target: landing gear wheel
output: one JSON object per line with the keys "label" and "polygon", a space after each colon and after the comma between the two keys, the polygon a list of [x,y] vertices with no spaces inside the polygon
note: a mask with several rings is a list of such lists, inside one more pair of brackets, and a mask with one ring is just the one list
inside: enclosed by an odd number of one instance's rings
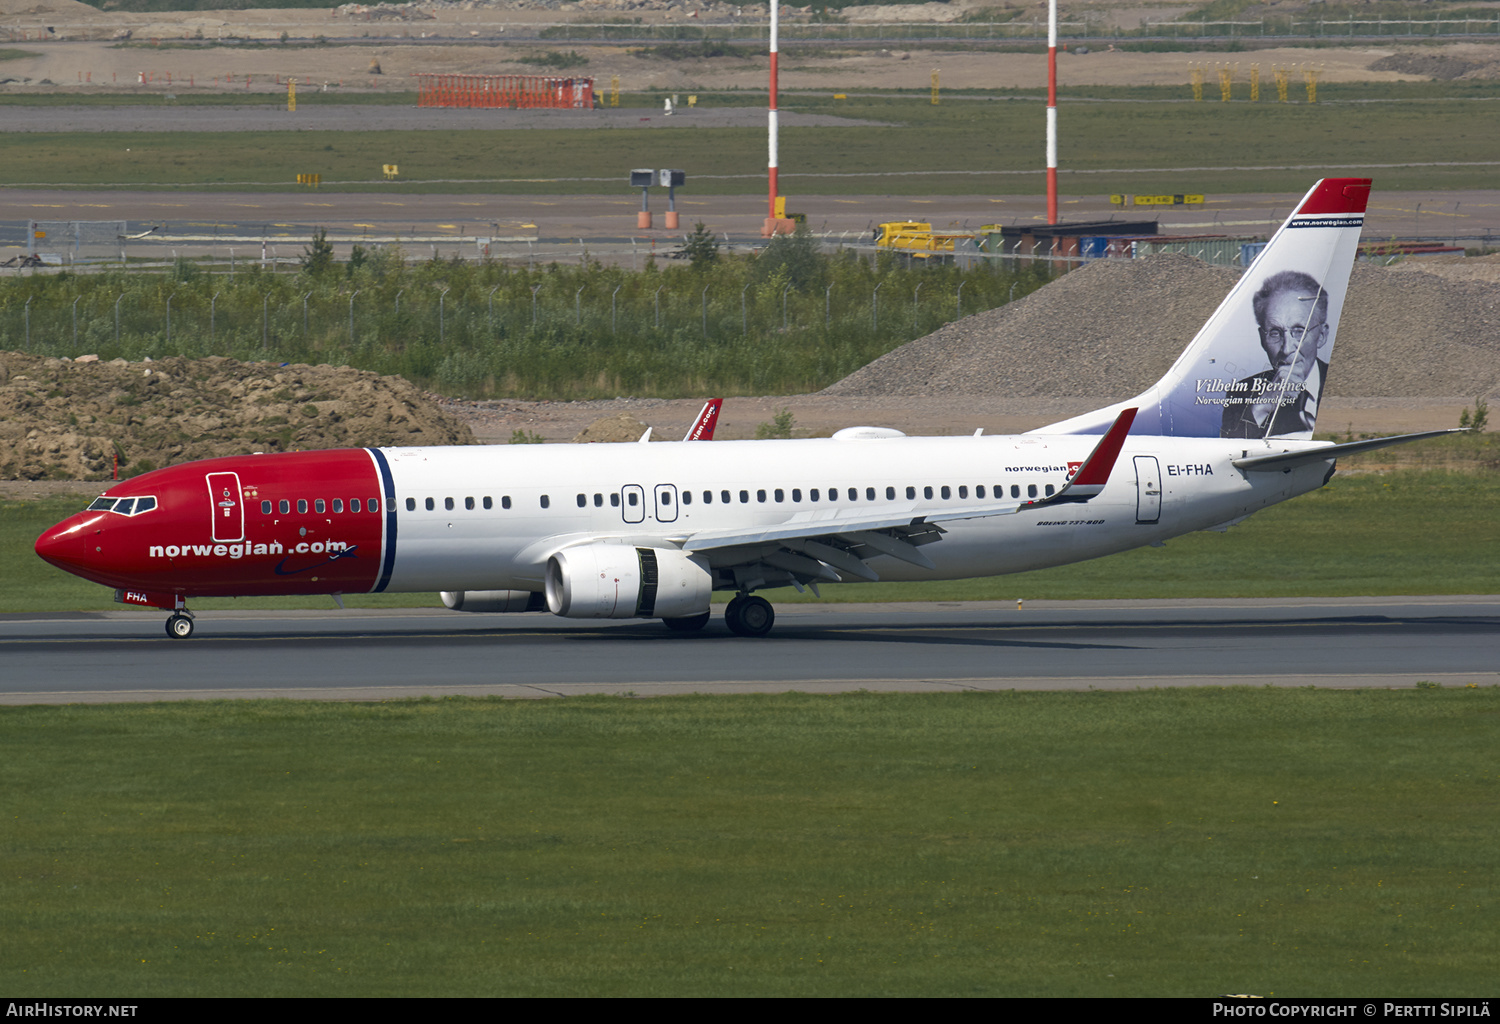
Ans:
{"label": "landing gear wheel", "polygon": [[743,636],[763,636],[769,633],[774,623],[775,615],[774,610],[770,603],[763,598],[752,596],[734,598],[725,610],[725,622],[731,632]]}
{"label": "landing gear wheel", "polygon": [[185,639],[191,637],[194,629],[194,622],[190,617],[179,614],[174,614],[167,620],[165,628],[168,636],[177,639]]}
{"label": "landing gear wheel", "polygon": [[699,615],[686,617],[663,618],[664,625],[670,630],[676,632],[691,632],[700,630],[705,627],[711,616],[707,611]]}

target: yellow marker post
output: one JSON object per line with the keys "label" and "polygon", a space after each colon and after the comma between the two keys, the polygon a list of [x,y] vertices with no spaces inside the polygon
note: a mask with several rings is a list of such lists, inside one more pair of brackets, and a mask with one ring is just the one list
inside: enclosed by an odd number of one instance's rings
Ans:
{"label": "yellow marker post", "polygon": [[290,78],[287,80],[288,94],[288,112],[296,112],[296,78]]}
{"label": "yellow marker post", "polygon": [[940,92],[939,69],[935,68],[931,72],[931,105],[940,105]]}
{"label": "yellow marker post", "polygon": [[1259,102],[1260,71],[1258,63],[1251,64],[1250,79],[1250,98],[1252,102]]}
{"label": "yellow marker post", "polygon": [[1194,102],[1202,102],[1204,76],[1202,67],[1194,65],[1191,69],[1191,82],[1193,93]]}
{"label": "yellow marker post", "polygon": [[610,97],[610,107],[615,108],[619,107],[620,87],[620,80],[618,75],[611,76]]}

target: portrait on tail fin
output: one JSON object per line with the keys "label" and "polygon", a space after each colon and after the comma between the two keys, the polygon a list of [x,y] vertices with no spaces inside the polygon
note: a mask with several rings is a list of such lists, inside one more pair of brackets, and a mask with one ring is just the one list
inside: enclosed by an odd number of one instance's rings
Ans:
{"label": "portrait on tail fin", "polygon": [[1328,296],[1317,280],[1307,273],[1287,269],[1266,279],[1251,301],[1260,342],[1270,363],[1270,369],[1233,382],[1225,399],[1220,436],[1227,438],[1262,438],[1310,431],[1314,428],[1319,400],[1326,383],[1329,365],[1324,349],[1329,347]]}

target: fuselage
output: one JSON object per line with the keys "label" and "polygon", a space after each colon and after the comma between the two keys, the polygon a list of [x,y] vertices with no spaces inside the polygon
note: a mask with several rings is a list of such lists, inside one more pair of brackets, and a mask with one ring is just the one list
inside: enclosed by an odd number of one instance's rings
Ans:
{"label": "fuselage", "polygon": [[[1041,507],[1000,515],[982,513],[1001,499],[1043,499],[1061,488],[1098,439],[1077,434],[582,445],[528,445],[357,449],[220,458],[157,470],[110,487],[91,507],[48,530],[35,544],[38,555],[68,571],[116,589],[186,596],[542,589],[549,556],[573,545],[602,542],[694,552],[696,536],[801,523],[814,530],[852,516],[925,517],[979,509],[978,518],[944,520],[941,542],[922,547],[932,568],[887,555],[868,560],[882,580],[947,579],[997,575],[1097,557],[1222,524],[1323,484],[1332,460],[1272,473],[1245,473],[1229,464],[1249,451],[1251,442],[1152,436],[1129,437],[1104,490],[1087,503]],[[702,558],[713,568],[755,559],[744,546],[706,551]]]}

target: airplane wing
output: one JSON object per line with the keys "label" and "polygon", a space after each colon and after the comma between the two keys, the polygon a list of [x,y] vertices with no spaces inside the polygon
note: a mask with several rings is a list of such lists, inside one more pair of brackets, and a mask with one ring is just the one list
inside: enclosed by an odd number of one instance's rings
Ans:
{"label": "airplane wing", "polygon": [[1468,432],[1469,428],[1451,428],[1318,447],[1258,456],[1251,456],[1231,461],[1232,465],[1239,469],[1254,470],[1289,468],[1296,465],[1375,450],[1429,438]]}
{"label": "airplane wing", "polygon": [[1085,502],[1100,494],[1118,457],[1137,410],[1132,408],[1123,410],[1067,484],[1051,497],[1026,500],[1001,500],[950,511],[918,511],[917,502],[882,505],[878,512],[855,509],[824,509],[803,511],[778,524],[761,528],[696,532],[682,539],[683,550],[709,555],[716,565],[764,563],[786,571],[796,579],[837,581],[847,576],[874,581],[880,576],[864,562],[882,554],[930,569],[935,567],[918,546],[939,540],[944,532],[941,523],[1003,515],[1060,504]]}
{"label": "airplane wing", "polygon": [[720,410],[723,402],[723,398],[712,398],[704,406],[693,423],[689,428],[683,440],[688,441],[701,440],[705,441],[712,440]]}

